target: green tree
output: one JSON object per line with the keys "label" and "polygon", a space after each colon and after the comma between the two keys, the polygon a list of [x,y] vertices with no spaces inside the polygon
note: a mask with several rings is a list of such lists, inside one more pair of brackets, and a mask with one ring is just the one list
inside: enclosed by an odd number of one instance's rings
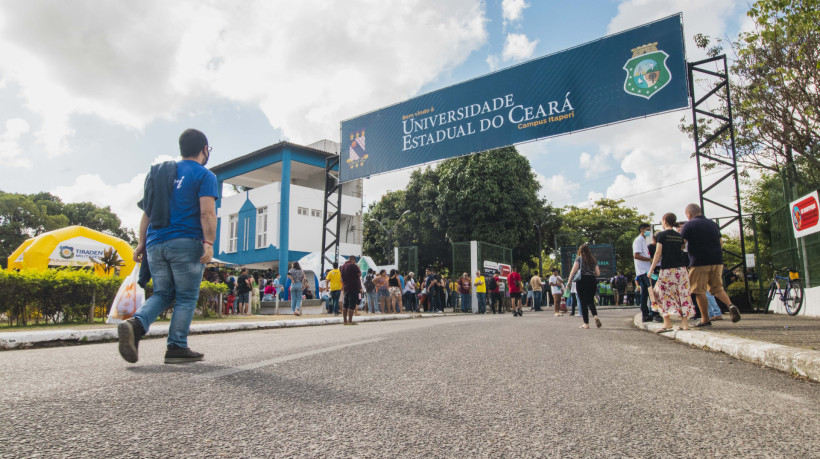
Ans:
{"label": "green tree", "polygon": [[47,211],[53,207],[53,202],[35,202],[29,195],[0,192],[0,258],[5,266],[7,257],[26,240],[42,233],[63,227],[68,225],[68,218],[62,214],[52,215]]}
{"label": "green tree", "polygon": [[650,217],[640,213],[634,208],[624,206],[624,200],[616,200],[603,198],[593,203],[592,207],[586,207],[566,206],[563,216],[563,223],[559,237],[560,244],[579,245],[583,243],[596,244],[613,244],[616,256],[616,264],[618,272],[634,271],[632,247],[632,243],[638,233],[638,227],[640,223],[650,223]]}
{"label": "green tree", "polygon": [[[728,43],[736,57],[730,69],[730,83],[739,163],[758,169],[777,171],[788,165],[795,164],[793,180],[810,181],[815,189],[820,183],[820,94],[817,89],[820,85],[820,0],[759,0],[753,4],[747,14],[755,22],[751,32],[741,33],[737,40]],[[723,42],[704,35],[696,35],[695,40],[701,48],[708,48],[709,55],[719,55],[723,50]],[[710,146],[712,155],[727,155],[729,151],[729,132],[718,136],[718,142]],[[705,137],[716,132],[717,124],[703,119],[702,129]],[[692,125],[681,125],[684,131],[692,133]],[[720,112],[728,117],[726,109]]]}
{"label": "green tree", "polygon": [[0,192],[0,259],[4,261],[25,240],[48,231],[72,225],[78,225],[113,235],[133,244],[137,241],[133,230],[122,227],[120,218],[111,211],[110,207],[99,207],[91,203],[63,203],[58,197],[46,192],[42,192],[29,195]]}
{"label": "green tree", "polygon": [[539,187],[528,160],[509,147],[468,156],[446,160],[435,169],[429,168],[414,171],[406,190],[388,193],[378,202],[371,205],[365,215],[363,250],[379,263],[385,262],[386,233],[372,218],[380,221],[389,229],[406,210],[410,211],[398,223],[392,237],[393,244],[419,246],[419,268],[431,266],[440,269],[450,267],[452,262],[452,242],[477,240],[513,248],[514,262],[520,266],[537,258],[537,235],[533,225],[544,223],[541,230],[545,241],[552,240],[559,225],[559,211],[538,198]]}

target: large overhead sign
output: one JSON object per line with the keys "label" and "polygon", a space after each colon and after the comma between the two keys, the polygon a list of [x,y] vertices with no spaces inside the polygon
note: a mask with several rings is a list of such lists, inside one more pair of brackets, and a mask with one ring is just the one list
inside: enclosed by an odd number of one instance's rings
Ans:
{"label": "large overhead sign", "polygon": [[680,14],[421,96],[342,122],[341,129],[341,182],[429,162],[576,131],[688,107],[688,94],[682,24],[682,18]]}

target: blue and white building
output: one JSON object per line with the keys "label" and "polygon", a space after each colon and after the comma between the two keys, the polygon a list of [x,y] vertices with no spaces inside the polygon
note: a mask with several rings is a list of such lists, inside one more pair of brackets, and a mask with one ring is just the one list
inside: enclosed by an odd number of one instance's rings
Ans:
{"label": "blue and white building", "polygon": [[[298,261],[308,254],[320,252],[323,227],[323,214],[326,159],[339,154],[339,144],[328,139],[306,146],[283,141],[210,168],[216,176],[221,195],[217,203],[217,236],[214,246],[215,257],[223,261],[256,269],[271,269],[281,272],[288,262]],[[362,255],[362,181],[358,180],[344,184],[342,192],[340,251],[341,256]]]}

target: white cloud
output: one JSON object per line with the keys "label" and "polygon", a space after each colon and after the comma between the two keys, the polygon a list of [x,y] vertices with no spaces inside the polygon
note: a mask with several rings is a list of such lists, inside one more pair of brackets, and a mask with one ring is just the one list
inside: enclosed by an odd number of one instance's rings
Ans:
{"label": "white cloud", "polygon": [[499,60],[498,56],[494,55],[488,55],[486,59],[486,61],[491,71],[496,71],[499,67]]}
{"label": "white cloud", "polygon": [[[363,181],[364,198],[363,203],[365,210],[372,203],[377,202],[389,191],[405,190],[409,183],[411,174],[414,168],[409,168],[401,170],[373,176]],[[439,163],[429,165],[435,169]]]}
{"label": "white cloud", "polygon": [[334,136],[338,129],[338,121],[413,95],[443,73],[457,66],[487,41],[485,6],[480,0],[456,0],[446,3],[430,0],[400,3],[353,0],[347,2],[262,0],[244,2],[184,0],[170,3],[158,0],[140,2],[79,0],[72,2],[27,1],[0,4],[0,77],[18,84],[27,108],[41,116],[44,122],[36,134],[51,156],[68,152],[72,134],[71,117],[78,114],[89,114],[130,128],[141,129],[157,118],[172,117],[184,111],[196,111],[203,100],[221,99],[254,104],[261,108],[273,127],[281,128],[289,139],[301,143]]}
{"label": "white cloud", "polygon": [[[608,25],[607,33],[615,33],[631,28],[677,13],[682,12],[683,16],[687,53],[690,60],[695,56],[705,57],[705,52],[695,46],[692,36],[701,33],[715,37],[722,37],[725,31],[727,20],[731,18],[736,8],[741,2],[734,0],[623,0],[619,5],[617,14]],[[742,2],[742,6],[746,6],[746,2]]]}
{"label": "white cloud", "polygon": [[78,176],[72,185],[64,186],[59,186],[51,190],[51,193],[59,197],[65,202],[90,202],[100,207],[110,206],[112,211],[121,219],[123,225],[138,232],[142,211],[135,205],[142,197],[146,173],[139,173],[128,182],[116,184],[108,184],[97,174],[87,174]]}
{"label": "white cloud", "polygon": [[523,10],[530,6],[525,0],[502,0],[502,17],[505,22],[513,22],[521,20],[523,17]]}
{"label": "white cloud", "polygon": [[564,175],[554,175],[548,178],[532,170],[539,184],[541,185],[540,196],[551,202],[554,206],[562,207],[573,203],[573,195],[580,190],[580,185],[567,179]]}
{"label": "white cloud", "polygon": [[601,174],[610,170],[613,159],[609,157],[611,155],[606,151],[602,151],[602,152],[593,156],[586,152],[582,152],[579,158],[579,165],[581,168],[586,170],[585,175],[586,178],[598,177]]}
{"label": "white cloud", "polygon": [[550,158],[548,156],[551,152],[549,147],[553,139],[544,139],[535,141],[527,142],[516,145],[516,148],[518,152],[529,160],[532,165],[539,161]]}
{"label": "white cloud", "polygon": [[32,167],[31,161],[25,156],[19,143],[22,136],[30,131],[30,126],[26,120],[19,118],[13,118],[6,121],[5,126],[5,132],[0,135],[0,162],[6,167]]}
{"label": "white cloud", "polygon": [[516,34],[510,33],[507,36],[503,51],[502,56],[505,61],[514,60],[523,60],[532,57],[539,40],[530,41],[525,34]]}

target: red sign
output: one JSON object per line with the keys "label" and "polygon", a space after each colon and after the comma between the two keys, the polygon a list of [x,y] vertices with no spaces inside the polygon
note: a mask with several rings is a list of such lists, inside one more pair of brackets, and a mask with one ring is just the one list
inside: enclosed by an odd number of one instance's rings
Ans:
{"label": "red sign", "polygon": [[500,277],[505,278],[506,280],[507,276],[511,273],[511,266],[509,265],[503,264],[499,264]]}
{"label": "red sign", "polygon": [[792,222],[796,237],[800,237],[820,231],[820,207],[818,204],[818,194],[815,192],[807,196],[801,198],[790,205]]}

